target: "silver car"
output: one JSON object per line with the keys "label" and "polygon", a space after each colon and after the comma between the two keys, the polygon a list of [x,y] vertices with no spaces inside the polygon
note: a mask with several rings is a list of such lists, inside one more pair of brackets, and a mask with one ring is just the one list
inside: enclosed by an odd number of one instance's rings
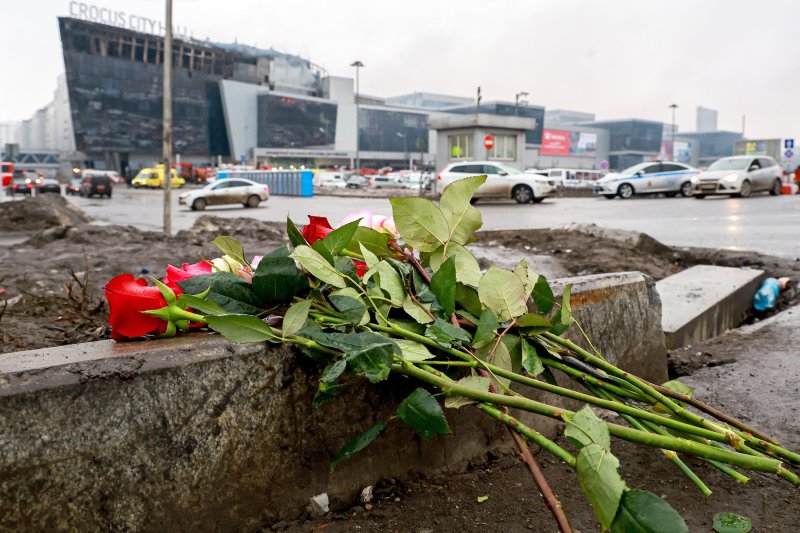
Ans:
{"label": "silver car", "polygon": [[203,210],[208,206],[232,204],[241,204],[245,207],[257,208],[260,202],[269,200],[269,187],[243,178],[226,178],[209,184],[200,189],[181,194],[179,198],[179,204],[188,206],[193,210]]}
{"label": "silver car", "polygon": [[773,158],[765,156],[734,156],[720,159],[712,164],[708,169],[692,179],[694,194],[695,198],[701,199],[708,195],[727,195],[739,197],[749,197],[752,192],[767,191],[773,195],[781,194],[781,183],[782,169]]}

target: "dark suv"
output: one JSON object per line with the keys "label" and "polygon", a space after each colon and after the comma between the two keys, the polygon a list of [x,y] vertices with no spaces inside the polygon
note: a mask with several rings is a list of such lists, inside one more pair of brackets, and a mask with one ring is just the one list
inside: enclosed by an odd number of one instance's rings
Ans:
{"label": "dark suv", "polygon": [[94,175],[85,175],[81,183],[79,193],[80,197],[90,197],[94,195],[105,196],[111,199],[112,193],[112,182],[109,176],[96,174]]}

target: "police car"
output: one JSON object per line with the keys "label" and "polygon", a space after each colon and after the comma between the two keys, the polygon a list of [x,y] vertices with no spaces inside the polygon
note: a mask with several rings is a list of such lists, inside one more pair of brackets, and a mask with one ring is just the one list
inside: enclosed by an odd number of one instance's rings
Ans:
{"label": "police car", "polygon": [[594,188],[595,194],[601,195],[608,199],[612,199],[617,196],[626,200],[636,194],[646,194],[663,193],[670,198],[679,194],[684,197],[692,196],[693,187],[692,178],[701,171],[686,164],[669,161],[642,162],[619,173],[610,173],[596,181]]}

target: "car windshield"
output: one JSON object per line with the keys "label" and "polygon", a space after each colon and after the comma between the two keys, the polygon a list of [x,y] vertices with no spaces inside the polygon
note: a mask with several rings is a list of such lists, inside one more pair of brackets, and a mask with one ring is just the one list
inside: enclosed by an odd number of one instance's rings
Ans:
{"label": "car windshield", "polygon": [[628,168],[619,173],[624,176],[630,176],[635,174],[640,171],[642,171],[648,167],[652,163],[643,163]]}
{"label": "car windshield", "polygon": [[735,159],[722,159],[717,161],[710,165],[708,169],[709,171],[724,170],[743,170],[747,168],[751,160],[746,158],[742,159],[738,158]]}
{"label": "car windshield", "polygon": [[504,165],[497,165],[501,170],[506,172],[510,175],[522,174],[523,172],[513,167],[508,166]]}

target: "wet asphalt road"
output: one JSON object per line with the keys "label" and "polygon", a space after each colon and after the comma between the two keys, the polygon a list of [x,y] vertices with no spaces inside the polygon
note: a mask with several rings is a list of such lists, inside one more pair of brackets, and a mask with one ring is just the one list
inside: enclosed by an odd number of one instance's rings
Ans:
{"label": "wet asphalt road", "polygon": [[[756,195],[746,199],[720,197],[701,200],[689,198],[637,198],[629,200],[594,198],[561,198],[549,199],[540,204],[519,205],[509,201],[483,202],[477,204],[484,217],[484,228],[498,230],[556,227],[571,223],[593,223],[603,226],[644,232],[669,245],[749,250],[789,257],[800,257],[800,195],[774,197],[767,195]],[[177,191],[173,191],[173,231],[189,228],[197,217],[204,214],[226,217],[250,217],[267,221],[284,221],[289,214],[299,225],[305,223],[307,214],[327,216],[334,225],[348,213],[362,208],[389,215],[391,211],[388,199],[320,196],[305,198],[273,196],[269,201],[254,209],[232,206],[212,207],[203,212],[195,212],[177,204]],[[163,217],[162,191],[128,189],[117,186],[112,199],[69,197],[98,222],[134,226],[148,230],[161,230]]]}

